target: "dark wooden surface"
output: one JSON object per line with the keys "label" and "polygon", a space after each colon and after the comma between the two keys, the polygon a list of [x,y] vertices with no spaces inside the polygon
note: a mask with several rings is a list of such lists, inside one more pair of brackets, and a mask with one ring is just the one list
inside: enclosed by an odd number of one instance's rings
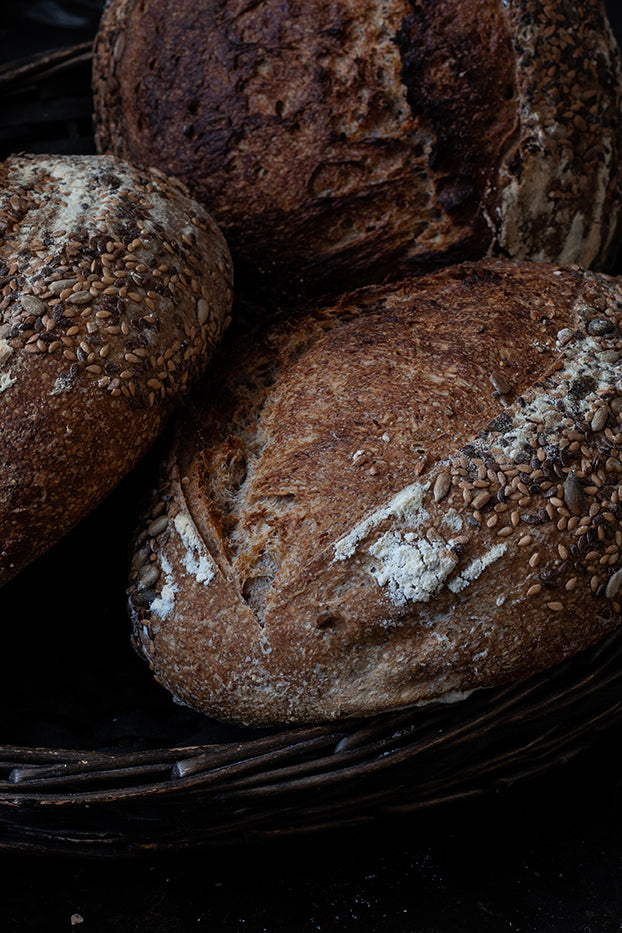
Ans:
{"label": "dark wooden surface", "polygon": [[[493,796],[448,805],[364,828],[165,856],[106,861],[23,854],[0,854],[0,933],[68,930],[167,933],[208,930],[218,933],[301,933],[372,930],[378,933],[535,933],[619,933],[622,929],[622,786],[619,748],[622,732],[614,730],[578,759],[521,786]],[[0,61],[89,38],[97,18],[97,0],[71,3],[71,17],[62,19],[62,4],[4,1],[0,31]],[[607,4],[618,36],[622,36],[622,3],[612,0]]]}

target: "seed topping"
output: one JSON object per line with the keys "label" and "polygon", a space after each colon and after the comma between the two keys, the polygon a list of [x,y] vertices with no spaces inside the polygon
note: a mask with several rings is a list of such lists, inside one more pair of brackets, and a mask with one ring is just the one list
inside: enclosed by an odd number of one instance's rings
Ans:
{"label": "seed topping", "polygon": [[[146,407],[157,402],[149,384],[154,374],[144,348],[158,346],[162,356],[171,349],[170,365],[158,372],[158,399],[169,400],[181,394],[203,367],[225,324],[225,314],[212,309],[226,309],[231,270],[224,245],[213,269],[200,245],[208,225],[200,207],[192,202],[180,206],[181,191],[163,176],[126,166],[121,174],[115,159],[71,156],[71,184],[63,160],[16,156],[6,161],[6,182],[0,190],[0,330],[13,352],[42,353],[79,368],[62,384],[73,385],[78,371],[95,380],[101,389],[117,396],[125,394],[117,383],[102,381],[96,359],[132,364],[127,396],[133,407]],[[206,293],[199,310],[191,281],[182,270],[200,270]],[[39,249],[33,247],[32,229],[50,229]],[[170,235],[162,249],[162,222],[179,232],[176,240]],[[196,323],[192,336],[185,332],[183,320]],[[21,210],[16,214],[10,202],[17,196]]]}

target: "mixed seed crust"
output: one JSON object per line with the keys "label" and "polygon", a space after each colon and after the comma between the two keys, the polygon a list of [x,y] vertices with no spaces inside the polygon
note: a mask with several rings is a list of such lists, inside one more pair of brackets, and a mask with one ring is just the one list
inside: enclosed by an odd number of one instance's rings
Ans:
{"label": "mixed seed crust", "polygon": [[177,699],[220,718],[249,723],[297,721],[367,714],[506,682],[552,666],[592,643],[621,622],[622,586],[622,282],[578,269],[487,260],[396,285],[359,290],[299,321],[274,328],[259,342],[230,350],[180,431],[162,484],[138,541],[129,590],[136,645]]}
{"label": "mixed seed crust", "polygon": [[619,52],[601,0],[429,0],[306,0],[284,10],[279,0],[243,5],[213,0],[171,3],[166,0],[112,0],[106,6],[95,46],[94,81],[98,149],[144,164],[154,165],[183,179],[217,219],[235,256],[237,291],[333,293],[487,255],[566,263],[607,270],[617,251],[622,205],[622,103]]}
{"label": "mixed seed crust", "polygon": [[0,582],[4,582],[75,523],[118,482],[153,441],[175,405],[203,371],[227,324],[231,301],[231,261],[221,233],[203,208],[191,199],[183,185],[155,171],[142,171],[112,157],[21,156],[9,157],[0,167],[0,443],[4,458],[0,471]]}

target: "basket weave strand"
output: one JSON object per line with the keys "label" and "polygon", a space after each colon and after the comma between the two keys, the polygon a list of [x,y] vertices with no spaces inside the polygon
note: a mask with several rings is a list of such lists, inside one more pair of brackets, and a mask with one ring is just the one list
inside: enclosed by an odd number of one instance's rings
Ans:
{"label": "basket weave strand", "polygon": [[597,646],[548,673],[508,687],[481,691],[461,703],[410,709],[365,720],[282,731],[229,743],[128,752],[6,747],[0,750],[0,820],[5,832],[1,844],[26,849],[38,844],[48,849],[114,854],[228,841],[250,836],[262,837],[363,822],[384,813],[402,813],[476,795],[526,779],[570,759],[590,745],[596,734],[622,719],[622,635],[617,631]]}

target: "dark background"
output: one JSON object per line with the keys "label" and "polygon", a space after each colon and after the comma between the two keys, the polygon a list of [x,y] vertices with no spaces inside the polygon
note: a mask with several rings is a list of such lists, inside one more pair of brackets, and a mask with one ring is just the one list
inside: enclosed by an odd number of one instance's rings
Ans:
{"label": "dark background", "polygon": [[[497,795],[431,809],[398,821],[371,824],[368,828],[318,834],[285,841],[256,843],[141,859],[95,860],[0,853],[0,933],[67,930],[171,933],[206,930],[222,933],[306,933],[373,929],[379,933],[484,933],[511,931],[530,933],[611,933],[622,930],[622,777],[620,771],[621,730],[616,728],[600,739],[580,759]],[[5,3],[0,14],[0,62],[90,38],[96,28],[100,5],[97,1]],[[618,0],[607,3],[617,38],[622,37],[622,6]],[[4,708],[10,722],[10,696],[3,695]]]}

